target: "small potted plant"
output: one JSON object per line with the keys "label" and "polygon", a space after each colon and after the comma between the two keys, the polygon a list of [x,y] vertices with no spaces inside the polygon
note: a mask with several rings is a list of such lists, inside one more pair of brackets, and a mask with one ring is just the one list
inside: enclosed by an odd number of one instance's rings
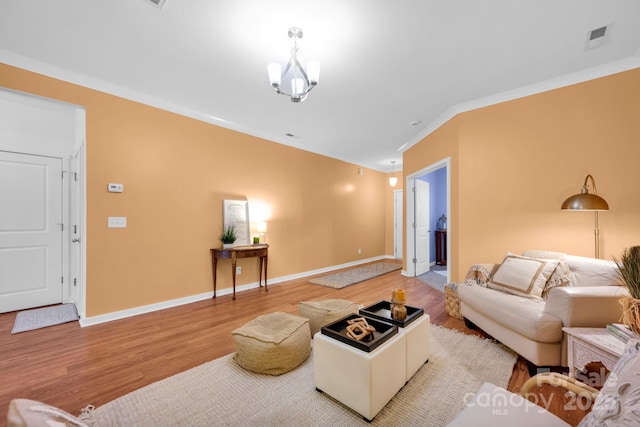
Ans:
{"label": "small potted plant", "polygon": [[237,234],[234,226],[230,226],[224,227],[223,232],[220,236],[220,240],[223,245],[223,249],[225,249],[233,247],[233,243],[237,240]]}
{"label": "small potted plant", "polygon": [[640,334],[640,246],[633,246],[624,249],[620,259],[613,258],[618,268],[618,273],[620,278],[626,286],[629,292],[629,296],[623,296],[621,300],[623,311],[622,322],[627,325],[636,332]]}

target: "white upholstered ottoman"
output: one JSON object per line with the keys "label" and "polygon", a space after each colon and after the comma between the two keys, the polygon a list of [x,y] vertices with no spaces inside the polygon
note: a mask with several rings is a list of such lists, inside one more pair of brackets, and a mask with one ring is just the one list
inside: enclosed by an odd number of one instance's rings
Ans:
{"label": "white upholstered ottoman", "polygon": [[236,347],[234,359],[238,364],[245,369],[258,373],[273,375],[280,375],[295,368],[308,358],[311,350],[311,343],[308,319],[283,312],[276,312],[260,316],[232,332]]}
{"label": "white upholstered ottoman", "polygon": [[430,356],[430,318],[428,314],[424,314],[405,327],[398,329],[399,333],[406,336],[407,353],[406,364],[406,382],[418,371],[423,364],[427,362]]}
{"label": "white upholstered ottoman", "polygon": [[316,389],[329,395],[360,414],[370,422],[378,413],[406,383],[406,334],[399,333],[369,353],[355,348],[317,332],[314,336],[314,380]]}

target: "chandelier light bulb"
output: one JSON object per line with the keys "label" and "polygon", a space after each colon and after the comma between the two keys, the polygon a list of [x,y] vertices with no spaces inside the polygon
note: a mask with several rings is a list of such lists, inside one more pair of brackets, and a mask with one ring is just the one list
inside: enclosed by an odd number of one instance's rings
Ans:
{"label": "chandelier light bulb", "polygon": [[272,63],[268,65],[268,72],[270,83],[273,87],[278,87],[281,83],[281,65],[277,63]]}
{"label": "chandelier light bulb", "polygon": [[317,85],[319,80],[320,68],[320,63],[316,61],[310,61],[307,65],[308,73],[308,77],[311,84],[312,85]]}

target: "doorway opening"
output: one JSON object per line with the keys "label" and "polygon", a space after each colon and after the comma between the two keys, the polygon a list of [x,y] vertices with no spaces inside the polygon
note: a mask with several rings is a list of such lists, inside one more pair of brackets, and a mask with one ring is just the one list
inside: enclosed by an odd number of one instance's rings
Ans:
{"label": "doorway opening", "polygon": [[[411,192],[406,199],[406,250],[407,254],[406,275],[410,277],[415,277],[430,270],[435,265],[448,283],[451,277],[449,263],[451,249],[450,242],[450,228],[448,219],[450,211],[450,158],[448,157],[406,177],[406,188],[411,189]],[[441,239],[437,246],[436,236]]]}
{"label": "doorway opening", "polygon": [[83,107],[20,92],[0,88],[0,114],[5,118],[0,125],[0,131],[5,137],[0,143],[0,174],[9,185],[3,187],[1,198],[9,203],[12,208],[0,216],[1,251],[0,266],[4,266],[0,294],[0,312],[14,311],[60,303],[74,303],[81,318],[85,316],[86,226],[86,153],[85,149],[86,117]]}

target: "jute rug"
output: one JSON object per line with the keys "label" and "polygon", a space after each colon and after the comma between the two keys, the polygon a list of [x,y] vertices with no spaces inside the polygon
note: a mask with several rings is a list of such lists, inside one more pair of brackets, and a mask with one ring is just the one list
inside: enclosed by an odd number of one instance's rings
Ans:
{"label": "jute rug", "polygon": [[316,284],[339,289],[351,285],[398,270],[403,267],[399,264],[395,263],[379,262],[362,267],[348,270],[343,272],[324,276],[312,279],[309,280],[309,283]]}
{"label": "jute rug", "polygon": [[369,424],[358,414],[324,394],[316,391],[314,385],[312,356],[295,370],[277,377],[250,373],[237,366],[229,355],[140,389],[95,409],[93,416],[99,426],[346,426],[445,426],[465,407],[465,399],[486,381],[504,387],[508,384],[516,358],[515,353],[491,341],[431,325],[431,358]]}
{"label": "jute rug", "polygon": [[21,311],[17,313],[13,328],[11,332],[13,334],[42,328],[78,320],[79,318],[76,307],[73,303],[52,306],[43,308]]}

